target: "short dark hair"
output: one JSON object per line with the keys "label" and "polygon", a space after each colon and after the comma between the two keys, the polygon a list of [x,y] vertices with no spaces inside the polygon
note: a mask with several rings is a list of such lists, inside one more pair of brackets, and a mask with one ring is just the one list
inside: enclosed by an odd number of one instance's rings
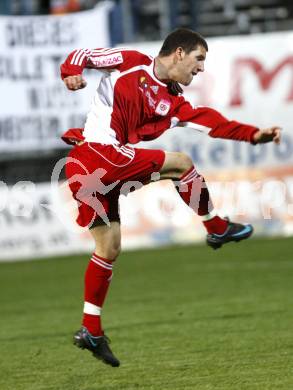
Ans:
{"label": "short dark hair", "polygon": [[192,30],[185,28],[178,28],[169,34],[164,41],[159,54],[161,56],[167,56],[173,53],[178,47],[182,47],[187,54],[194,50],[199,46],[203,46],[208,52],[208,46],[206,40],[198,33]]}

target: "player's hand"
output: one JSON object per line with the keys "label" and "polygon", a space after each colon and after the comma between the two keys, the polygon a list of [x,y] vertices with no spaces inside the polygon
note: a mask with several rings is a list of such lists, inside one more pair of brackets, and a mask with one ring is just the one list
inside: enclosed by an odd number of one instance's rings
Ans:
{"label": "player's hand", "polygon": [[281,138],[281,128],[277,126],[272,126],[274,127],[263,129],[261,129],[254,134],[253,140],[255,144],[273,142],[277,144],[280,144]]}
{"label": "player's hand", "polygon": [[167,84],[168,91],[171,95],[178,96],[176,95],[181,94],[183,93],[183,89],[181,87],[178,82],[172,81]]}
{"label": "player's hand", "polygon": [[65,78],[63,80],[65,84],[68,89],[73,91],[84,88],[87,84],[86,82],[81,75],[75,75],[73,76],[69,76]]}

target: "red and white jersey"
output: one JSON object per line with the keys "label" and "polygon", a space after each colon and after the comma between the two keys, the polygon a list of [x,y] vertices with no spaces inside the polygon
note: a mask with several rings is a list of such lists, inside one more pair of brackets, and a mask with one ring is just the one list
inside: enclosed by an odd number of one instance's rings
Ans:
{"label": "red and white jersey", "polygon": [[208,134],[213,137],[226,138],[252,142],[252,137],[257,128],[239,123],[235,121],[229,121],[216,111],[207,107],[194,108],[181,96],[174,96],[168,90],[167,84],[157,78],[154,71],[154,58],[131,49],[117,48],[113,49],[102,48],[100,49],[81,49],[73,51],[61,66],[61,76],[63,80],[66,76],[82,74],[83,68],[93,68],[101,71],[102,75],[85,124],[83,135],[86,141],[107,144],[119,144],[136,143],[142,140],[148,140],[156,138],[169,128],[176,126],[187,126]]}

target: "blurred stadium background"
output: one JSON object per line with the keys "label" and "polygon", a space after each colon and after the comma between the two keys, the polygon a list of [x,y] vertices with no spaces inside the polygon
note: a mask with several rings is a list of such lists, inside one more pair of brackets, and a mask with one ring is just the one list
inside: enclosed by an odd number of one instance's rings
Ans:
{"label": "blurred stadium background", "polygon": [[[293,2],[282,0],[133,0],[109,1],[77,0],[0,0],[0,68],[1,90],[0,121],[0,264],[0,289],[1,390],[108,390],[157,389],[288,390],[293,388],[292,319],[293,152]],[[87,88],[75,94],[66,91],[59,77],[59,65],[71,50],[81,47],[132,46],[155,56],[166,34],[178,25],[200,31],[208,39],[209,47],[205,73],[198,76],[184,92],[193,105],[211,105],[230,118],[264,127],[276,124],[283,127],[282,146],[266,145],[254,147],[250,145],[212,139],[189,130],[174,129],[147,146],[185,151],[192,156],[199,170],[206,176],[217,207],[223,215],[254,224],[258,238],[214,252],[199,243],[204,239],[204,232],[197,218],[178,200],[176,192],[166,183],[154,183],[121,200],[124,248],[140,250],[123,253],[117,265],[110,295],[105,307],[105,325],[114,341],[113,348],[124,364],[118,372],[97,364],[88,354],[75,351],[69,337],[79,324],[82,292],[82,277],[92,246],[86,231],[78,230],[74,222],[74,206],[63,182],[62,160],[69,151],[59,138],[66,128],[82,126],[98,79],[96,71],[86,71]],[[41,261],[14,262],[13,260],[37,260],[49,256]]]}
{"label": "blurred stadium background", "polygon": [[[259,235],[291,235],[293,231],[293,152],[292,123],[293,89],[292,83],[293,61],[292,47],[293,35],[293,2],[282,0],[215,0],[211,1],[195,0],[118,1],[62,0],[41,1],[33,0],[2,0],[0,4],[1,52],[0,72],[2,91],[0,114],[0,131],[1,215],[0,259],[27,258],[86,251],[92,247],[86,232],[78,230],[74,223],[74,207],[64,185],[57,189],[55,185],[50,185],[52,172],[57,162],[66,155],[68,150],[59,137],[66,128],[82,126],[98,80],[97,72],[87,71],[88,88],[75,94],[66,91],[59,77],[59,66],[69,52],[78,47],[106,47],[115,45],[132,46],[155,56],[165,35],[177,26],[189,27],[199,31],[208,38],[210,48],[206,63],[206,72],[196,77],[184,94],[194,105],[210,105],[230,118],[264,127],[277,124],[283,127],[283,144],[279,147],[268,145],[255,147],[238,143],[213,140],[190,131],[173,130],[146,147],[162,147],[168,150],[184,150],[192,156],[199,170],[206,175],[217,207],[221,213],[240,220],[253,222]],[[125,248],[143,247],[174,243],[194,242],[205,237],[197,218],[178,201],[176,192],[164,182],[150,186],[121,200],[123,228],[123,244]]]}

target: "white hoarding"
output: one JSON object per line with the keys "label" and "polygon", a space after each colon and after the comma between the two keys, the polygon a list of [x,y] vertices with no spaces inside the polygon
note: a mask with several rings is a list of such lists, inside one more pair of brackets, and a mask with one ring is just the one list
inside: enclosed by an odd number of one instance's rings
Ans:
{"label": "white hoarding", "polygon": [[105,47],[109,46],[108,12],[112,5],[108,2],[101,2],[93,10],[69,14],[62,16],[22,16],[16,17],[0,16],[0,72],[1,94],[0,117],[0,151],[4,152],[54,148],[59,148],[65,146],[60,140],[60,136],[68,127],[77,127],[83,124],[94,91],[97,74],[91,73],[87,75],[91,80],[89,87],[77,94],[71,93],[65,89],[60,77],[60,65],[71,51],[77,48],[90,47]]}

